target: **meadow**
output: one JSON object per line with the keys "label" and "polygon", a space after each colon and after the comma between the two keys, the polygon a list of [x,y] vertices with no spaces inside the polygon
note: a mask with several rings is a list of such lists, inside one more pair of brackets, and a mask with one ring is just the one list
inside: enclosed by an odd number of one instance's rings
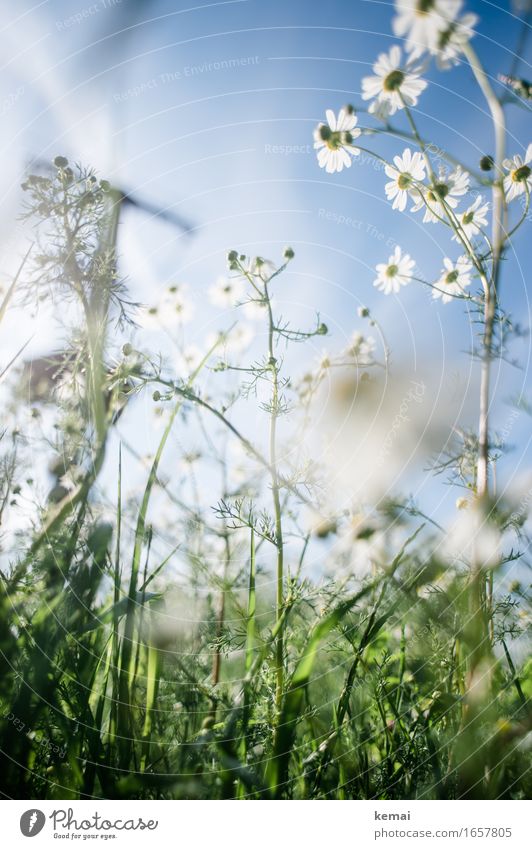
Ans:
{"label": "meadow", "polygon": [[[470,333],[462,344],[465,367],[475,376],[461,393],[444,386],[430,362],[414,372],[395,358],[377,312],[360,306],[352,336],[342,349],[325,348],[330,331],[315,303],[315,322],[301,327],[282,316],[277,299],[303,248],[284,247],[272,256],[248,255],[234,239],[216,282],[203,293],[227,323],[200,348],[187,343],[184,328],[194,322],[186,288],[180,282],[160,288],[150,305],[136,303],[123,270],[118,238],[126,198],[110,179],[59,154],[26,175],[23,185],[27,249],[0,297],[0,323],[42,304],[54,313],[62,345],[40,356],[27,357],[24,348],[0,364],[4,409],[0,433],[1,610],[0,625],[0,711],[1,791],[6,798],[279,799],[523,799],[531,796],[530,517],[532,478],[526,469],[511,485],[501,485],[496,472],[508,449],[515,414],[531,414],[525,391],[514,401],[504,435],[491,428],[493,372],[527,331],[505,309],[505,258],[520,254],[519,235],[529,227],[532,147],[525,138],[522,152],[506,131],[505,108],[529,108],[529,87],[515,75],[500,93],[473,48],[473,30],[483,23],[455,2],[399,3],[391,26],[401,45],[386,46],[362,84],[362,101],[329,110],[310,140],[324,174],[342,172],[360,155],[378,163],[374,184],[399,214],[412,215],[449,236],[439,278],[425,279],[408,246],[387,248],[371,279],[383,300],[413,286],[444,310],[466,311]],[[417,101],[422,101],[429,61],[445,75],[457,61],[468,62],[479,100],[493,120],[493,140],[479,162],[464,164],[425,135]],[[453,515],[426,508],[409,493],[410,476],[421,470],[454,489]],[[172,360],[143,343],[143,329],[153,328],[176,346]],[[146,457],[134,441],[143,427],[156,434],[157,448]],[[383,134],[397,146],[391,159],[379,146]],[[131,465],[140,470],[131,486]]]}

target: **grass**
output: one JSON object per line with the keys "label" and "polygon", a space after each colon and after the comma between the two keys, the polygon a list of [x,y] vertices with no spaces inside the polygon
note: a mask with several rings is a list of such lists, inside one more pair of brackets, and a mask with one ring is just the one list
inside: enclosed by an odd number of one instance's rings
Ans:
{"label": "grass", "polygon": [[[514,548],[486,570],[476,562],[450,562],[441,552],[439,530],[410,501],[385,503],[362,524],[341,512],[304,529],[301,514],[311,506],[320,509],[315,471],[287,461],[280,448],[279,428],[282,415],[296,421],[295,445],[311,419],[322,379],[304,378],[298,391],[286,376],[282,349],[328,333],[319,317],[312,331],[293,330],[274,316],[270,291],[294,255],[288,250],[278,268],[229,253],[230,270],[247,281],[251,298],[266,312],[267,351],[240,375],[220,353],[227,339],[219,338],[186,380],[175,379],[158,359],[125,343],[120,352],[111,348],[110,327],[127,328],[132,306],[119,276],[115,248],[121,201],[107,184],[83,169],[75,174],[61,157],[50,176],[28,179],[29,213],[42,219],[39,248],[31,250],[1,306],[1,319],[18,290],[22,298],[37,292],[73,306],[66,367],[57,368],[44,399],[31,404],[42,425],[42,457],[52,451],[61,461],[60,496],[33,510],[32,525],[12,541],[1,580],[0,657],[0,748],[2,752],[2,793],[13,798],[133,798],[388,799],[523,798],[530,795],[532,665],[522,653],[530,595],[522,584],[505,593],[493,578],[522,556]],[[122,441],[122,418],[136,415],[135,396],[150,393],[166,414],[163,432],[138,496],[124,497],[123,472],[136,450]],[[240,400],[254,405],[258,390],[268,389],[261,409],[270,424],[265,446],[248,438],[233,412],[234,396],[204,394],[199,380],[206,369],[237,374]],[[6,424],[2,439],[2,517],[16,513],[25,486],[24,457],[30,435]],[[171,440],[192,430],[202,438],[209,469],[208,484],[177,476]],[[401,542],[374,549],[366,572],[342,578],[342,560],[378,539],[381,528],[398,530]],[[235,486],[223,434],[240,444],[253,467],[244,484]],[[501,535],[516,527],[516,518],[498,502],[480,499],[484,521],[496,523]],[[309,560],[332,560],[337,577],[311,579],[305,571]],[[371,364],[341,361],[342,373],[371,382]],[[475,499],[474,467],[463,452],[456,461]],[[105,461],[116,463],[114,494],[99,486]],[[164,529],[160,517],[163,504],[171,509],[171,523]],[[186,564],[186,577],[177,581],[175,569]],[[31,402],[32,382],[23,374]],[[336,543],[348,539],[348,553]]]}

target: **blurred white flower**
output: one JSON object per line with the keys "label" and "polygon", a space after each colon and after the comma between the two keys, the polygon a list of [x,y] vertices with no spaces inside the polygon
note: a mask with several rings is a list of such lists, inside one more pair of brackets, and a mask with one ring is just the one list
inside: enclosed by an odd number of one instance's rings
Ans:
{"label": "blurred white flower", "polygon": [[478,16],[472,13],[468,13],[461,18],[453,21],[444,29],[440,32],[437,45],[436,58],[437,64],[441,70],[446,70],[459,63],[461,55],[465,46],[471,39],[474,35],[474,28],[478,21]]}
{"label": "blurred white flower", "polygon": [[267,282],[276,271],[276,267],[274,263],[259,256],[254,257],[246,257],[241,263],[243,269],[245,273],[244,278],[246,274],[254,278],[258,278],[260,282]]}
{"label": "blurred white flower", "polygon": [[174,364],[179,377],[188,378],[195,370],[198,367],[204,356],[204,352],[196,345],[192,344],[181,349],[174,360]]}
{"label": "blurred white flower", "polygon": [[461,197],[469,190],[469,175],[458,167],[451,173],[447,173],[445,167],[440,167],[437,181],[430,188],[422,190],[411,211],[415,212],[424,209],[423,223],[437,223],[442,219],[446,220],[446,207],[455,210]]}
{"label": "blurred white flower", "polygon": [[369,365],[374,362],[373,355],[376,349],[376,344],[375,339],[371,336],[365,336],[357,330],[353,334],[349,343],[345,350],[344,355],[354,359],[358,365]]}
{"label": "blurred white flower", "polygon": [[476,504],[470,504],[467,510],[460,510],[457,518],[446,534],[443,546],[443,556],[457,562],[486,569],[495,567],[500,560],[500,552],[501,536],[500,531]]}
{"label": "blurred white flower", "polygon": [[401,49],[395,44],[387,53],[381,53],[373,66],[374,76],[367,76],[362,79],[362,99],[367,100],[375,98],[369,109],[370,113],[378,112],[378,116],[393,115],[396,111],[404,108],[405,104],[410,107],[416,105],[419,96],[426,87],[428,83],[420,78],[424,67],[413,60],[408,60],[402,65],[401,60]]}
{"label": "blurred white flower", "polygon": [[447,257],[443,259],[444,266],[441,275],[432,291],[434,300],[441,298],[443,303],[448,303],[455,297],[463,296],[465,288],[469,286],[471,282],[471,277],[472,265],[468,257],[462,256],[454,263]]}
{"label": "blurred white flower", "polygon": [[374,505],[412,483],[411,476],[417,473],[435,452],[439,452],[451,433],[459,414],[464,416],[469,399],[458,396],[453,387],[443,388],[437,368],[433,370],[428,367],[425,375],[396,371],[392,375],[379,370],[370,377],[366,373],[356,378],[341,376],[318,392],[314,400],[316,427],[322,438],[316,446],[309,446],[309,453],[320,457],[326,476],[324,484],[325,497],[341,509],[348,505]]}
{"label": "blurred white flower", "polygon": [[409,194],[414,189],[417,182],[422,182],[425,178],[425,163],[422,155],[418,152],[413,152],[407,147],[403,152],[402,156],[396,155],[393,160],[394,166],[386,165],[385,174],[392,179],[385,186],[385,190],[388,200],[393,200],[393,209],[405,210]]}
{"label": "blurred white flower", "polygon": [[219,277],[214,285],[209,288],[208,292],[211,303],[216,306],[226,309],[234,308],[242,297],[244,292],[244,283],[241,277]]}
{"label": "blurred white flower", "polygon": [[186,323],[192,319],[195,311],[194,306],[188,294],[188,285],[172,285],[165,290],[157,305],[143,308],[139,317],[141,325],[147,329],[171,328],[178,324]]}
{"label": "blurred white flower", "polygon": [[412,280],[412,273],[415,266],[415,261],[407,254],[402,255],[401,247],[396,246],[393,253],[389,258],[388,263],[381,263],[376,266],[377,277],[374,281],[374,286],[386,294],[395,293],[399,292],[401,287],[406,285]]}
{"label": "blurred white flower", "polygon": [[268,315],[266,302],[256,300],[252,300],[245,303],[243,309],[245,315],[248,320],[260,322],[267,321]]}
{"label": "blurred white flower", "polygon": [[159,307],[159,317],[164,325],[172,326],[179,324],[188,322],[193,318],[195,311],[194,305],[191,300],[189,293],[189,287],[184,284],[179,285],[172,285],[166,290],[161,299]]}
{"label": "blurred white flower", "polygon": [[240,353],[247,349],[253,340],[255,335],[252,329],[248,324],[238,323],[230,330],[209,334],[206,340],[206,346],[208,350],[215,344],[217,340],[221,340],[216,352],[224,356],[230,353]]}
{"label": "blurred white flower", "polygon": [[[487,215],[489,210],[489,203],[485,203],[482,196],[479,194],[473,204],[464,212],[458,215],[458,220],[463,231],[468,239],[471,239],[479,233],[481,228],[488,225]],[[455,233],[452,238],[456,241],[460,241],[458,235]]]}
{"label": "blurred white flower", "polygon": [[508,201],[512,200],[525,192],[530,193],[532,189],[532,142],[527,148],[524,159],[520,155],[516,155],[509,159],[504,160],[503,166],[508,172],[504,178],[504,189]]}
{"label": "blurred white flower", "polygon": [[340,110],[337,118],[332,110],[326,110],[327,124],[321,124],[314,130],[314,148],[318,151],[317,156],[320,167],[325,168],[328,173],[341,172],[343,168],[351,166],[351,156],[360,154],[360,150],[353,145],[353,141],[360,135],[361,131],[356,127],[357,119],[352,109],[345,107]]}
{"label": "blurred white flower", "polygon": [[392,21],[392,26],[395,36],[406,37],[406,50],[417,55],[427,52],[431,54],[437,54],[441,37],[452,25],[460,11],[462,4],[462,0],[396,0],[395,5],[397,14]]}

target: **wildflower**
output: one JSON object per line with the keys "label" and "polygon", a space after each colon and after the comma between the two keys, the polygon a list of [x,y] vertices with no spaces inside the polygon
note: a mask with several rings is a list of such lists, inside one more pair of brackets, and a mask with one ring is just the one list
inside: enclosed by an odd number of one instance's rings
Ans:
{"label": "wildflower", "polygon": [[[487,226],[488,222],[486,216],[489,209],[489,203],[483,203],[482,195],[478,195],[474,203],[464,212],[459,215],[458,218],[462,230],[468,239],[472,238],[480,232],[481,227]],[[460,241],[456,232],[453,236],[453,240]]]}
{"label": "wildflower", "polygon": [[497,565],[500,560],[499,552],[501,539],[500,529],[483,513],[479,506],[471,504],[469,509],[460,511],[457,518],[448,531],[444,544],[444,554],[454,561],[459,561],[482,568],[492,568]]}
{"label": "wildflower", "polygon": [[376,344],[374,338],[370,336],[365,337],[361,332],[355,331],[345,351],[345,355],[355,360],[358,365],[370,365],[373,361],[373,354],[376,348]]}
{"label": "wildflower", "polygon": [[509,172],[504,178],[504,188],[508,202],[512,200],[525,192],[529,193],[532,187],[532,142],[527,148],[524,160],[520,155],[516,155],[510,159],[503,160],[503,167]]}
{"label": "wildflower", "polygon": [[401,49],[395,45],[389,50],[389,54],[381,53],[373,67],[375,75],[362,78],[362,99],[367,100],[375,98],[368,111],[373,114],[378,111],[381,117],[385,113],[390,116],[405,106],[415,106],[419,96],[428,84],[419,77],[424,67],[412,60],[407,60],[405,64],[401,64]]}
{"label": "wildflower", "polygon": [[386,294],[395,293],[399,292],[401,287],[406,285],[412,280],[412,273],[415,263],[408,254],[403,255],[400,247],[396,246],[393,253],[389,258],[388,263],[381,263],[376,266],[377,276],[373,285],[382,291]]}
{"label": "wildflower", "polygon": [[448,174],[445,168],[441,167],[437,179],[430,188],[421,193],[410,211],[416,212],[422,209],[426,210],[423,219],[424,223],[430,222],[435,223],[446,217],[446,208],[456,209],[460,199],[469,189],[469,175],[457,167],[452,173]]}
{"label": "wildflower", "polygon": [[160,329],[161,327],[170,328],[176,324],[183,323],[190,321],[194,314],[194,305],[187,296],[188,290],[185,285],[172,285],[163,294],[158,304],[143,309],[140,316],[140,321],[143,327],[147,329]]}
{"label": "wildflower", "polygon": [[196,345],[191,344],[183,348],[175,359],[174,363],[177,374],[183,378],[188,378],[192,372],[194,372],[201,362],[204,355],[200,348]]}
{"label": "wildflower", "polygon": [[361,131],[356,126],[357,120],[352,107],[345,107],[340,110],[337,118],[332,110],[326,110],[327,124],[320,124],[314,132],[314,148],[318,151],[317,156],[320,167],[325,168],[328,173],[341,172],[344,167],[351,167],[351,156],[360,154],[360,150],[353,145],[353,140],[360,135]]}
{"label": "wildflower", "polygon": [[464,289],[471,284],[471,275],[472,267],[471,263],[467,257],[461,256],[455,264],[448,258],[444,258],[444,267],[433,291],[433,298],[437,299],[441,298],[443,303],[447,303],[451,301],[453,297],[458,297],[464,294]]}
{"label": "wildflower", "polygon": [[396,6],[397,14],[392,23],[393,30],[396,36],[406,37],[406,50],[417,55],[427,52],[433,55],[438,53],[441,36],[453,25],[462,5],[462,0],[396,0]]}
{"label": "wildflower", "polygon": [[407,147],[401,156],[396,155],[393,160],[394,166],[386,164],[385,171],[386,175],[391,178],[390,182],[386,183],[385,190],[388,200],[393,200],[393,209],[405,210],[409,194],[416,187],[416,183],[422,182],[425,178],[425,164],[422,155],[418,152],[413,152]]}
{"label": "wildflower", "polygon": [[474,35],[474,28],[478,21],[478,17],[472,13],[468,13],[461,18],[449,22],[447,27],[440,31],[437,44],[436,59],[438,65],[440,69],[445,70],[450,68],[458,63],[464,47]]}
{"label": "wildflower", "polygon": [[256,335],[248,324],[239,323],[228,332],[222,332],[211,334],[207,337],[206,344],[206,348],[211,348],[217,341],[221,342],[220,348],[223,349],[224,354],[233,353],[241,353],[249,347]]}
{"label": "wildflower", "polygon": [[244,284],[241,277],[218,277],[216,283],[209,288],[208,292],[211,303],[219,307],[226,309],[230,309],[236,306],[244,291]]}

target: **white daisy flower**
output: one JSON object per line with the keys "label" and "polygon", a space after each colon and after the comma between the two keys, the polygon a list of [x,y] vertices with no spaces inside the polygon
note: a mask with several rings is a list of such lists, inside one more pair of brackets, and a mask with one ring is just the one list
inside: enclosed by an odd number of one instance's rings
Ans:
{"label": "white daisy flower", "polygon": [[401,49],[395,44],[387,53],[381,53],[373,67],[375,75],[362,78],[362,96],[363,100],[375,99],[368,109],[371,114],[378,112],[379,117],[390,115],[406,106],[415,106],[419,96],[426,87],[428,83],[419,77],[424,67],[413,60],[408,60],[402,65],[401,60]]}
{"label": "white daisy flower", "polygon": [[374,360],[373,355],[376,349],[376,344],[375,339],[371,336],[365,336],[357,330],[352,335],[350,342],[345,350],[344,355],[355,360],[359,366],[370,365]]}
{"label": "white daisy flower", "polygon": [[157,308],[158,318],[161,324],[166,327],[169,327],[188,322],[193,318],[195,312],[195,308],[189,296],[189,287],[186,285],[171,285],[164,293]]}
{"label": "white daisy flower", "polygon": [[217,352],[225,356],[231,353],[235,354],[244,352],[251,344],[256,335],[253,330],[248,324],[238,323],[229,331],[222,331],[208,335],[205,343],[208,350],[218,341],[220,342]]}
{"label": "white daisy flower", "polygon": [[461,8],[462,0],[396,0],[395,6],[397,13],[391,24],[396,36],[406,37],[406,50],[417,55],[427,52],[433,54],[437,53],[439,41],[442,33],[449,29],[455,20]]}
{"label": "white daisy flower", "polygon": [[412,273],[415,266],[415,261],[411,259],[408,254],[403,255],[400,247],[396,246],[393,253],[389,258],[388,263],[381,263],[376,266],[377,277],[374,281],[374,286],[386,294],[395,293],[399,292],[402,286],[408,285],[412,278]]}
{"label": "white daisy flower", "polygon": [[409,193],[414,189],[417,182],[422,182],[425,178],[425,165],[423,157],[419,152],[412,153],[410,149],[406,148],[401,156],[395,156],[393,160],[394,166],[386,164],[385,173],[392,180],[385,185],[385,190],[388,200],[393,200],[393,209],[405,210]]}
{"label": "white daisy flower", "polygon": [[318,164],[329,173],[340,172],[345,168],[351,166],[351,156],[360,154],[360,150],[353,145],[353,140],[361,134],[360,129],[356,127],[357,119],[351,106],[340,109],[337,119],[332,109],[326,111],[327,124],[321,124],[314,130],[314,147],[317,151]]}
{"label": "white daisy flower", "polygon": [[445,30],[441,31],[438,40],[436,59],[438,67],[443,70],[447,70],[458,63],[464,47],[471,39],[474,35],[474,28],[478,21],[478,17],[472,13],[468,13],[461,18],[451,22]]}
{"label": "white daisy flower", "polygon": [[200,364],[205,354],[197,345],[191,344],[180,350],[174,360],[174,366],[179,377],[188,378]]}
{"label": "white daisy flower", "polygon": [[[243,308],[244,315],[248,320],[260,322],[266,321],[268,317],[267,306],[266,300],[252,299],[245,302]],[[275,301],[274,299],[269,299],[273,306]]]}
{"label": "white daisy flower", "polygon": [[[484,203],[484,198],[479,194],[473,204],[464,212],[459,215],[458,218],[461,228],[467,238],[470,240],[479,233],[481,228],[488,225],[487,215],[489,210],[489,203]],[[452,238],[456,241],[460,241],[458,235],[455,233]]]}
{"label": "white daisy flower", "polygon": [[464,295],[464,289],[470,285],[472,267],[471,263],[467,257],[461,256],[455,264],[448,257],[444,258],[444,269],[442,269],[441,275],[432,291],[434,300],[441,298],[443,303],[448,303],[455,297]]}
{"label": "white daisy flower", "polygon": [[469,175],[458,167],[448,175],[445,169],[441,167],[436,182],[424,192],[423,196],[419,196],[411,210],[415,212],[424,209],[423,222],[437,223],[441,218],[446,219],[446,206],[452,209],[456,208],[459,202],[459,198],[466,194],[469,188]]}
{"label": "white daisy flower", "polygon": [[208,292],[211,303],[216,306],[226,309],[234,308],[238,303],[244,292],[244,283],[241,277],[218,277],[216,283],[209,288]]}
{"label": "white daisy flower", "polygon": [[524,160],[520,155],[516,155],[510,159],[503,160],[503,167],[509,172],[504,178],[504,189],[508,202],[522,194],[526,191],[530,192],[532,189],[532,143],[528,145]]}

